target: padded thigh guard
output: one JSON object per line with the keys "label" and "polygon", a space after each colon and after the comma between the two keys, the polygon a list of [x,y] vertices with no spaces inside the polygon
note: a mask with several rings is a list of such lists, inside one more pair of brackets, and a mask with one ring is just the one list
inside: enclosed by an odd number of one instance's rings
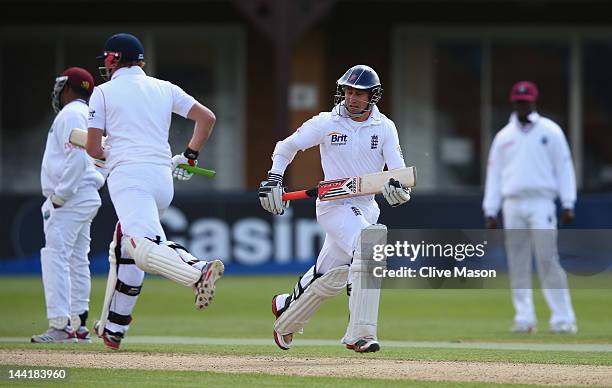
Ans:
{"label": "padded thigh guard", "polygon": [[324,301],[338,294],[344,290],[347,282],[349,269],[347,265],[333,268],[323,275],[313,281],[300,297],[293,301],[289,306],[276,321],[274,325],[274,330],[281,335],[285,335],[300,332]]}
{"label": "padded thigh guard", "polygon": [[342,342],[348,344],[354,344],[357,340],[365,338],[377,339],[377,325],[381,283],[381,279],[374,276],[373,272],[376,267],[386,268],[386,260],[377,261],[373,260],[373,245],[386,244],[387,240],[387,227],[381,224],[375,224],[363,229],[358,239],[351,266],[352,285],[349,300],[349,309],[350,313],[349,324]]}
{"label": "padded thigh guard", "polygon": [[202,277],[202,272],[185,263],[179,254],[173,249],[165,245],[159,245],[149,239],[136,237],[130,237],[124,242],[126,250],[133,259],[139,268],[148,273],[161,275],[169,279],[186,286],[192,286]]}

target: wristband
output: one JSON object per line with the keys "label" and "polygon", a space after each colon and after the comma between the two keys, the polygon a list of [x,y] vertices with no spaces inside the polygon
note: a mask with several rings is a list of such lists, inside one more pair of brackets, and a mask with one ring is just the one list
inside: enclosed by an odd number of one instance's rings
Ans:
{"label": "wristband", "polygon": [[196,160],[197,159],[199,155],[199,151],[193,150],[188,147],[187,147],[183,155],[188,159],[192,160]]}
{"label": "wristband", "polygon": [[268,176],[267,180],[270,181],[276,182],[282,185],[283,179],[283,175],[277,173],[269,172],[268,171]]}

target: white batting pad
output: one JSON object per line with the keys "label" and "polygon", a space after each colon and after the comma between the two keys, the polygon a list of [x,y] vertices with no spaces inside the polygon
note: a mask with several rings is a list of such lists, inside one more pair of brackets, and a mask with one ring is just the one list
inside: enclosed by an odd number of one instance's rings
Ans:
{"label": "white batting pad", "polygon": [[113,234],[113,239],[109,246],[109,270],[102,311],[97,329],[97,333],[99,336],[103,336],[104,329],[107,322],[110,306],[117,282],[117,268],[115,251],[117,244],[117,225]]}
{"label": "white batting pad", "polygon": [[123,241],[123,246],[139,268],[148,273],[161,275],[169,279],[186,286],[192,286],[200,279],[202,272],[192,267],[184,261],[174,249],[164,245],[159,245],[145,238],[131,237],[126,237]]}
{"label": "white batting pad", "polygon": [[274,325],[274,330],[281,335],[285,335],[300,332],[324,301],[340,293],[345,287],[347,282],[349,269],[348,266],[339,266],[331,269],[326,273],[312,282],[300,297],[292,302],[287,309],[276,321]]}
{"label": "white batting pad", "polygon": [[381,267],[386,268],[386,260],[374,261],[372,248],[374,244],[385,244],[387,240],[387,227],[378,223],[363,229],[358,239],[351,266],[352,286],[351,294],[349,298],[349,307],[350,315],[348,328],[341,343],[353,344],[358,340],[364,338],[377,338],[377,325],[381,283],[381,279],[374,277],[372,272],[375,267]]}

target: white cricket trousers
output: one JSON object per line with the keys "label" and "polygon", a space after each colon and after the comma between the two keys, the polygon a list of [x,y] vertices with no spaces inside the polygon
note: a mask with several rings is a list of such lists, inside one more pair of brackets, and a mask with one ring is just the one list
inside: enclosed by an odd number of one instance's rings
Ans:
{"label": "white cricket trousers", "polygon": [[[116,166],[110,173],[107,181],[110,195],[113,204],[124,236],[166,240],[166,236],[160,221],[160,217],[169,206],[173,197],[173,184],[170,166],[163,166],[147,164],[131,164]],[[134,264],[118,266],[118,279],[128,285],[139,288],[143,284],[145,273]],[[131,296],[115,291],[110,308],[112,312],[130,317],[139,295]],[[110,331],[124,333],[130,325],[121,325],[108,321],[106,326]],[[129,258],[124,249],[121,249],[121,258]]]}
{"label": "white cricket trousers", "polygon": [[45,246],[41,250],[41,266],[47,313],[48,320],[68,319],[72,316],[81,314],[89,309],[89,301],[91,285],[88,254],[90,249],[90,228],[92,221],[101,205],[101,200],[97,189],[93,186],[87,186],[82,188],[60,208],[55,209],[48,197],[41,208],[45,238]]}
{"label": "white cricket trousers", "polygon": [[[324,243],[315,264],[298,280],[303,291],[312,283],[315,273],[321,276],[333,268],[344,265],[350,265],[353,257],[353,252],[356,248],[357,240],[363,229],[373,224],[377,223],[380,212],[379,207],[370,205],[365,206],[347,201],[338,200],[332,205],[317,208],[317,221],[326,233]],[[350,284],[350,273],[348,280]]]}
{"label": "white cricket trousers", "polygon": [[371,225],[377,223],[380,212],[380,209],[376,206],[371,205],[365,206],[349,202],[348,203],[326,207],[322,212],[321,209],[317,209],[317,221],[326,233],[325,241],[316,261],[316,269],[318,273],[325,274],[329,269],[343,265],[350,265],[357,242],[362,230]]}
{"label": "white cricket trousers", "polygon": [[504,199],[503,208],[504,227],[511,230],[506,235],[506,247],[512,291],[512,298],[515,311],[515,322],[525,324],[536,324],[536,318],[533,301],[533,296],[531,280],[532,274],[532,257],[535,252],[536,266],[543,295],[551,311],[549,323],[553,325],[562,322],[575,322],[575,315],[572,307],[566,274],[560,264],[557,243],[557,227],[556,208],[552,199],[535,197],[536,198],[516,198]]}
{"label": "white cricket trousers", "polygon": [[331,269],[343,265],[350,265],[358,238],[364,228],[377,223],[380,212],[378,206],[364,206],[346,201],[338,200],[338,204],[328,205],[323,208],[317,208],[317,221],[326,233],[324,243],[315,263],[300,279],[300,283],[303,289],[309,286],[313,279],[315,273],[322,275]]}
{"label": "white cricket trousers", "polygon": [[154,239],[158,236],[165,241],[165,234],[160,222],[160,216],[169,206],[173,197],[173,184],[170,166],[163,166],[147,164],[131,164],[116,166],[111,172],[107,180],[110,196],[124,235],[132,237],[146,237]]}

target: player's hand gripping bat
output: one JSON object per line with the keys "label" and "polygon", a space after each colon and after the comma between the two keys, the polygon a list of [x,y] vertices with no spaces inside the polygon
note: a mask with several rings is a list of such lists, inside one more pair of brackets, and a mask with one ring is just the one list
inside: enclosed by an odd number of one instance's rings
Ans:
{"label": "player's hand gripping bat", "polygon": [[282,199],[284,201],[317,197],[322,201],[326,201],[359,196],[371,195],[380,193],[384,184],[392,177],[406,187],[414,187],[416,184],[416,166],[409,167],[352,177],[319,182],[317,186],[310,189],[284,193]]}

